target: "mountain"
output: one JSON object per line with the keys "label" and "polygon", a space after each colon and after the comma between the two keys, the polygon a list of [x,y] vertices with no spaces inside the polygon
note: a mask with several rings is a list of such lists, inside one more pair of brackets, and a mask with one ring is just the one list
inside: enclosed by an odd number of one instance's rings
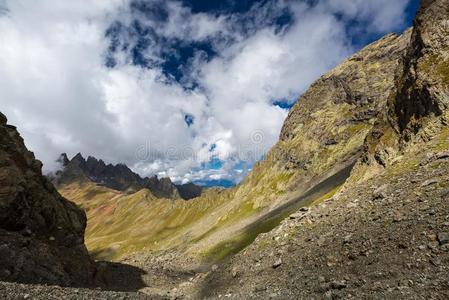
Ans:
{"label": "mountain", "polygon": [[[95,184],[89,178],[62,185],[58,192],[85,208],[89,220],[86,235],[86,246],[96,258],[117,260],[143,270],[139,279],[145,283],[140,292],[154,298],[219,299],[339,299],[354,298],[445,299],[449,296],[449,85],[449,2],[445,0],[423,0],[413,28],[400,35],[390,34],[366,47],[317,80],[293,106],[283,126],[279,141],[241,184],[229,189],[206,189],[200,197],[187,201],[176,199],[159,199],[147,189],[131,194]],[[142,294],[135,293],[132,297],[139,298]]]}
{"label": "mountain", "polygon": [[[366,153],[366,141],[386,111],[389,99],[397,84],[396,80],[402,70],[402,60],[407,51],[412,31],[408,30],[401,35],[391,34],[368,46],[339,65],[316,81],[291,109],[282,129],[279,142],[267,153],[264,160],[256,164],[253,170],[240,185],[220,191],[212,191],[181,205],[176,200],[170,203],[157,201],[144,192],[131,196],[122,195],[106,196],[109,192],[90,185],[70,185],[58,189],[62,194],[88,210],[89,224],[86,237],[88,247],[104,259],[119,259],[138,251],[163,251],[174,249],[193,259],[213,263],[238,252],[253,242],[259,234],[270,231],[284,219],[301,207],[330,198],[342,189],[354,168]],[[128,215],[139,222],[129,222]]]}
{"label": "mountain", "polygon": [[[186,203],[161,203],[142,193],[131,199],[120,195],[113,198],[85,190],[80,194],[76,187],[61,192],[81,205],[89,205],[88,215],[92,217],[92,226],[87,235],[88,247],[103,258],[121,259],[145,269],[150,274],[158,274],[157,265],[176,273],[207,269],[207,277],[200,276],[188,284],[181,280],[174,286],[180,295],[192,295],[196,298],[219,298],[221,294],[237,298],[337,298],[354,296],[407,297],[439,297],[447,290],[446,274],[447,270],[447,217],[449,210],[447,199],[449,161],[448,94],[448,8],[448,1],[423,1],[413,28],[400,35],[390,34],[366,47],[317,80],[291,109],[282,129],[279,141],[241,184],[229,189],[212,191]],[[150,216],[141,214],[142,210],[154,212]],[[135,223],[125,221],[130,214]],[[156,266],[148,266],[148,259]]]}
{"label": "mountain", "polygon": [[57,172],[53,180],[57,187],[77,181],[91,181],[115,190],[126,192],[135,192],[144,189],[148,189],[158,198],[169,198],[173,199],[180,198],[187,200],[200,196],[203,189],[193,184],[177,185],[173,184],[169,177],[158,179],[157,176],[143,178],[123,164],[111,165],[113,164],[105,164],[103,160],[99,160],[91,156],[86,159],[79,153],[70,160],[65,153],[60,155],[57,161],[61,163],[63,169]]}
{"label": "mountain", "polygon": [[[448,125],[449,109],[449,2],[442,0],[422,1],[409,42],[397,68],[394,84],[388,92],[389,96],[364,141],[362,154],[342,188],[331,199],[293,214],[274,230],[261,236],[249,247],[234,257],[202,283],[200,297],[215,297],[231,292],[234,298],[263,297],[273,294],[280,298],[399,298],[449,298],[449,287],[447,279],[449,256],[449,192],[449,129]],[[286,133],[291,134],[293,126]]]}
{"label": "mountain", "polygon": [[74,204],[61,196],[50,182],[43,176],[41,171],[42,163],[34,158],[33,153],[27,150],[22,139],[14,126],[8,125],[6,117],[0,113],[0,280],[30,283],[46,283],[62,285],[88,285],[92,280],[95,269],[84,244],[84,233],[86,225],[86,214]]}

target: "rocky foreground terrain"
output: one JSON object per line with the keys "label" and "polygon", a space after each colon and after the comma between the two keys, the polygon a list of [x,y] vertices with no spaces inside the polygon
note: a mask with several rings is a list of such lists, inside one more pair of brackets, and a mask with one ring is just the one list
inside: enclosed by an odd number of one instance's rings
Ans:
{"label": "rocky foreground terrain", "polygon": [[[115,258],[119,263],[97,262],[93,269],[90,286],[75,284],[78,274],[89,275],[90,260],[83,255],[81,239],[69,248],[81,250],[70,255],[60,242],[60,237],[82,236],[84,226],[75,226],[83,214],[58,194],[33,165],[34,160],[22,160],[28,153],[12,128],[2,121],[2,130],[16,138],[2,141],[2,189],[2,212],[20,212],[24,206],[27,219],[9,219],[3,213],[0,233],[7,238],[7,246],[0,246],[2,266],[7,265],[0,284],[0,295],[10,299],[36,298],[41,299],[302,299],[393,299],[449,299],[449,18],[449,3],[445,0],[423,0],[412,30],[400,36],[390,35],[369,46],[340,65],[313,84],[291,111],[284,125],[279,142],[239,187],[224,191],[216,191],[187,202],[156,199],[146,190],[126,196],[88,182],[67,187],[63,194],[86,208],[93,223],[88,231],[89,247]],[[29,280],[33,269],[17,269],[21,261],[46,268],[48,275],[40,280]],[[22,170],[24,188],[9,188],[12,169]],[[66,257],[79,257],[83,270],[71,269]],[[46,222],[35,215],[57,203],[58,207],[43,215]],[[24,249],[39,249],[33,255],[13,256]],[[46,263],[47,252],[54,254],[55,269]],[[51,280],[50,274],[58,274],[60,280]],[[30,225],[15,221],[32,219]],[[30,248],[28,241],[43,248]],[[67,285],[72,287],[47,286],[43,284]],[[45,194],[36,198],[25,196],[36,189],[30,196]],[[72,209],[77,218],[68,218]],[[56,236],[59,225],[62,235]],[[150,208],[157,209],[153,216]]]}

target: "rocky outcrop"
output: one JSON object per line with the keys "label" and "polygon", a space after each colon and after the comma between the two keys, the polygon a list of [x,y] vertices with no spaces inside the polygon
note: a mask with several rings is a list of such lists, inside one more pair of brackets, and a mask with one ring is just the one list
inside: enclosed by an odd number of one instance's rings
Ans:
{"label": "rocky outcrop", "polygon": [[[395,114],[399,130],[404,134],[404,138],[411,139],[410,134],[416,133],[419,129],[429,125],[436,127],[448,125],[447,110],[449,106],[449,45],[448,41],[449,31],[448,21],[449,11],[448,1],[442,0],[424,0],[421,5],[420,13],[415,20],[411,42],[404,60],[404,69],[403,74],[398,83],[398,91],[392,110]],[[432,120],[430,125],[425,118],[440,117]]]}
{"label": "rocky outcrop", "polygon": [[[449,5],[447,1],[442,0],[422,1],[419,13],[415,19],[410,41],[398,68],[394,87],[391,91],[384,113],[380,115],[367,138],[364,144],[364,164],[370,165],[370,171],[364,168],[358,173],[371,173],[368,177],[376,174],[388,165],[396,162],[400,156],[416,147],[422,147],[422,143],[426,143],[445,131],[449,122],[449,45],[448,41],[449,31],[448,23],[449,15]],[[376,167],[379,171],[373,171]]]}
{"label": "rocky outcrop", "polygon": [[0,279],[10,281],[33,282],[39,282],[64,285],[83,284],[88,284],[92,277],[93,267],[84,243],[84,232],[86,225],[86,217],[84,212],[73,203],[63,198],[56,190],[50,181],[43,176],[41,171],[42,163],[35,159],[33,153],[27,150],[22,139],[14,126],[8,125],[6,117],[0,113]]}
{"label": "rocky outcrop", "polygon": [[159,198],[168,198],[175,199],[180,198],[187,200],[200,196],[202,189],[192,183],[185,186],[176,186],[168,177],[159,179],[157,176],[143,178],[134,172],[124,164],[119,164],[115,165],[109,164],[105,164],[103,160],[99,160],[91,156],[86,159],[79,153],[70,160],[64,152],[57,161],[61,163],[63,169],[57,172],[53,180],[57,187],[74,182],[92,181],[112,189],[120,191],[133,192],[143,189],[149,189],[153,195]]}

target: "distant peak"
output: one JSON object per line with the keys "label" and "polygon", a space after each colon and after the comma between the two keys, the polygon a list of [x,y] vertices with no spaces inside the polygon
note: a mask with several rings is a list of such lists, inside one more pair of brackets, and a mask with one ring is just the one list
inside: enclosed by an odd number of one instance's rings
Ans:
{"label": "distant peak", "polygon": [[62,164],[63,167],[67,166],[70,161],[68,158],[68,157],[66,153],[62,153],[58,159],[55,161],[57,162],[61,164]]}
{"label": "distant peak", "polygon": [[81,153],[77,153],[72,159],[72,161],[82,161],[84,162],[85,160]]}

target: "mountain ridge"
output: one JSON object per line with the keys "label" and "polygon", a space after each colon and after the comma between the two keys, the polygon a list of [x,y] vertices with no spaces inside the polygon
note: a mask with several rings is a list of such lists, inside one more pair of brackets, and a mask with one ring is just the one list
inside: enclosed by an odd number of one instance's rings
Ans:
{"label": "mountain ridge", "polygon": [[86,159],[79,153],[75,155],[72,159],[67,158],[67,154],[62,153],[57,161],[61,164],[62,169],[56,172],[52,182],[58,187],[78,181],[84,181],[89,180],[112,189],[124,192],[131,193],[136,192],[142,189],[148,189],[158,198],[167,198],[172,199],[181,198],[185,200],[189,200],[200,196],[202,192],[203,188],[192,183],[177,185],[172,182],[169,177],[159,178],[155,175],[151,177],[145,177],[143,178],[124,164],[120,163],[116,165],[111,164],[107,164],[101,159],[90,156]]}

